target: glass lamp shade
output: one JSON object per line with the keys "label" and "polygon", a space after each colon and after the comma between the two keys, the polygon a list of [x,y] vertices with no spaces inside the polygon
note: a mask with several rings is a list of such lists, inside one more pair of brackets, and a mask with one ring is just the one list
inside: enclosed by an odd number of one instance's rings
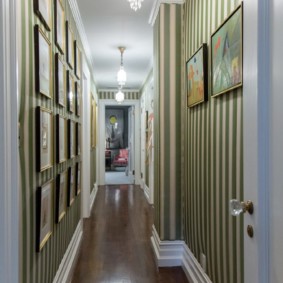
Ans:
{"label": "glass lamp shade", "polygon": [[115,98],[116,100],[119,104],[124,101],[124,93],[120,90],[116,93]]}
{"label": "glass lamp shade", "polygon": [[127,78],[126,73],[123,67],[121,65],[120,69],[117,74],[117,81],[120,86],[121,86],[125,85],[126,81]]}
{"label": "glass lamp shade", "polygon": [[143,2],[143,0],[127,0],[130,2],[130,6],[134,11],[138,11],[136,10],[141,8],[141,2]]}

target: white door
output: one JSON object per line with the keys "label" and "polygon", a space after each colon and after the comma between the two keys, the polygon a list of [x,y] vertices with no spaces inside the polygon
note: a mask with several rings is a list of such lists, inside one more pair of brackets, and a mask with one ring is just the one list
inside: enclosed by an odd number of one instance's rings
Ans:
{"label": "white door", "polygon": [[0,126],[1,130],[0,141],[0,189],[1,193],[0,204],[0,223],[1,227],[0,232],[0,281],[9,283],[12,282],[20,282],[20,276],[21,222],[21,217],[20,213],[22,208],[20,204],[21,200],[20,196],[21,192],[20,183],[19,156],[19,145],[18,140],[19,136],[18,127],[18,115],[17,110],[20,104],[18,93],[19,88],[18,73],[18,68],[19,61],[17,49],[18,41],[21,36],[18,35],[17,27],[20,21],[17,11],[21,3],[15,0],[0,0],[0,96]]}
{"label": "white door", "polygon": [[269,133],[270,139],[269,143],[270,151],[269,178],[270,180],[267,192],[269,201],[269,227],[266,228],[269,232],[269,247],[270,263],[269,282],[276,283],[283,282],[283,153],[282,149],[283,143],[283,128],[282,124],[283,120],[283,74],[282,70],[283,56],[282,50],[283,46],[283,0],[273,0],[271,3],[270,15],[271,27],[270,25],[271,36],[270,40],[271,44],[271,66],[270,70],[271,86],[271,97],[269,98],[270,106],[269,110],[270,118],[270,129]]}
{"label": "white door", "polygon": [[[244,214],[244,257],[245,283],[276,283],[283,282],[283,243],[282,239],[283,231],[283,153],[282,149],[283,141],[283,130],[282,126],[283,116],[283,74],[282,69],[283,55],[282,51],[283,43],[283,0],[277,0],[267,1],[257,0],[244,1],[244,83],[243,87],[244,103],[244,188],[245,200],[251,200],[254,204],[254,215]],[[253,228],[254,234],[253,238],[249,237],[246,231],[249,224]]]}

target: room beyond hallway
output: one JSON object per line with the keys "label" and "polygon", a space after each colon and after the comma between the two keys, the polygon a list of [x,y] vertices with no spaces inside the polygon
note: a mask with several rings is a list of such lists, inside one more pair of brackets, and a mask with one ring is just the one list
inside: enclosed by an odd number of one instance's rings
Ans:
{"label": "room beyond hallway", "polygon": [[117,185],[113,186],[100,186],[98,190],[91,216],[89,219],[84,220],[84,234],[78,260],[74,272],[72,283],[132,283],[188,283],[187,279],[181,267],[167,268],[157,268],[155,264],[153,252],[150,243],[150,239],[153,220],[153,209],[147,202],[142,191],[138,186],[130,185]]}
{"label": "room beyond hallway", "polygon": [[117,172],[105,172],[105,184],[108,185],[117,185],[132,184],[134,183],[134,179],[133,176],[126,175],[125,170],[124,172],[120,172],[116,171]]}

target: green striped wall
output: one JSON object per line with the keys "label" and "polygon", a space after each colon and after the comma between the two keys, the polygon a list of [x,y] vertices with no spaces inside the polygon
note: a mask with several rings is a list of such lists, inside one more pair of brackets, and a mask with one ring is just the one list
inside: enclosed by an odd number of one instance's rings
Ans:
{"label": "green striped wall", "polygon": [[[186,168],[187,185],[183,193],[184,199],[183,220],[185,241],[199,261],[201,252],[207,256],[208,275],[214,283],[238,283],[243,282],[243,219],[230,216],[228,202],[231,198],[243,199],[243,132],[242,89],[239,88],[216,98],[211,98],[209,93],[209,101],[188,109],[184,107],[182,113],[187,125],[186,147],[183,151],[187,158],[186,162],[182,168]],[[185,56],[183,64],[183,78],[185,78],[185,63],[204,41],[208,44],[210,55],[210,36],[229,14],[240,4],[239,0],[235,1],[217,0],[213,1],[205,0],[186,0],[184,7],[184,36]],[[186,95],[186,91],[183,91],[183,102]]]}
{"label": "green striped wall", "polygon": [[155,166],[155,226],[159,234],[161,240],[175,240],[181,238],[181,209],[180,205],[181,199],[181,192],[180,173],[181,169],[180,162],[181,152],[180,135],[181,79],[181,24],[182,6],[174,4],[161,4],[159,14],[154,25],[155,47],[154,53],[155,59],[155,68],[154,75],[157,81],[155,99],[156,104],[155,109],[155,117],[159,116],[155,122],[155,147],[155,160],[158,160]]}
{"label": "green striped wall", "polygon": [[[67,113],[66,108],[59,108],[55,102],[54,87],[53,90],[53,99],[48,99],[40,95],[35,93],[34,70],[34,25],[39,24],[42,29],[45,30],[43,26],[33,11],[33,0],[21,1],[19,33],[20,40],[19,53],[20,107],[19,111],[20,135],[20,146],[19,150],[20,158],[21,186],[21,247],[21,282],[26,283],[47,283],[52,282],[57,270],[80,219],[80,195],[76,197],[75,201],[70,208],[67,208],[67,213],[59,224],[54,223],[52,235],[40,253],[36,253],[35,243],[36,243],[35,235],[36,231],[35,223],[36,203],[36,188],[50,179],[55,179],[58,173],[62,172],[69,166],[79,160],[79,157],[60,164],[54,163],[53,167],[41,173],[36,173],[35,168],[35,110],[36,106],[42,106],[52,110],[54,117],[58,113],[75,121],[80,121],[75,115]],[[65,16],[71,24],[74,32],[75,38],[79,40],[79,35],[70,11],[67,0],[63,0],[65,11]],[[53,78],[55,73],[54,64],[54,57],[57,49],[54,43],[54,24],[51,32],[45,32],[52,44],[53,54]],[[54,1],[50,1],[53,13],[53,5]],[[55,131],[54,133],[54,147],[55,145]]]}
{"label": "green striped wall", "polygon": [[[115,95],[117,92],[118,91],[108,90],[104,91],[99,91],[98,94],[99,99],[115,99]],[[130,100],[135,100],[139,99],[140,95],[140,92],[138,91],[131,91],[123,90],[124,96],[125,94],[125,99]]]}

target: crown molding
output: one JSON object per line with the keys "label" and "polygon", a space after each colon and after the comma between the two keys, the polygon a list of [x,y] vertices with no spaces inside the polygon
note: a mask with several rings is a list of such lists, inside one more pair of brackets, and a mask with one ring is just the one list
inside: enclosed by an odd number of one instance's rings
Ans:
{"label": "crown molding", "polygon": [[155,22],[156,18],[158,14],[159,10],[161,4],[184,4],[185,2],[185,0],[155,0],[155,1],[152,8],[149,19],[149,24],[153,26]]}
{"label": "crown molding", "polygon": [[[90,47],[86,34],[84,26],[82,20],[79,10],[77,2],[77,0],[68,0],[71,10],[73,16],[79,32],[82,43],[85,52],[86,58],[86,62],[87,60],[92,68],[93,62],[93,60],[92,55],[90,51]],[[90,70],[91,72],[91,77],[94,79],[93,77],[92,70]]]}

